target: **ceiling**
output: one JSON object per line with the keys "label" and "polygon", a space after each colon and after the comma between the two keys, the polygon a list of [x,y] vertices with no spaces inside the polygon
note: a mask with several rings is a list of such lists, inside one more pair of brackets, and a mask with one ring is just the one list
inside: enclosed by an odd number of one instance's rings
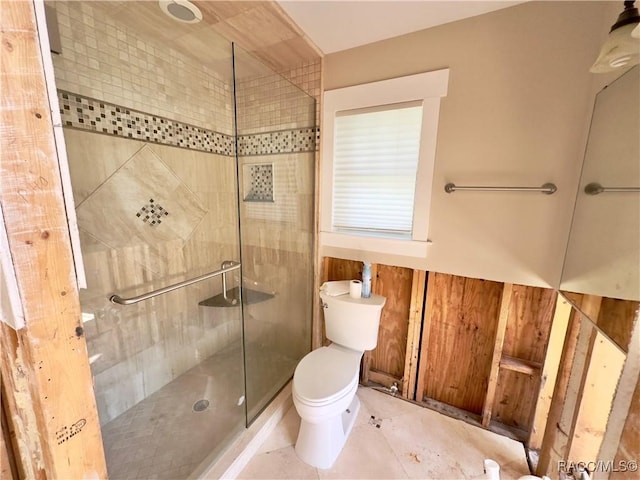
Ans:
{"label": "ceiling", "polygon": [[447,1],[425,0],[403,1],[381,0],[344,1],[326,0],[322,1],[308,0],[278,0],[278,2],[295,23],[302,29],[312,42],[325,54],[331,53],[393,37],[505,8],[524,2],[520,1],[451,0]]}

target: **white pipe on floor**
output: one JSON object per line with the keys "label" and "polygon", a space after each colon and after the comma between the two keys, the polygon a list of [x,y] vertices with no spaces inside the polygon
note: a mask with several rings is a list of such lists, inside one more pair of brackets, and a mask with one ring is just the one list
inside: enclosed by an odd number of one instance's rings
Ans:
{"label": "white pipe on floor", "polygon": [[491,459],[484,459],[484,469],[486,476],[486,480],[500,480],[500,476],[499,472],[500,468],[498,463]]}

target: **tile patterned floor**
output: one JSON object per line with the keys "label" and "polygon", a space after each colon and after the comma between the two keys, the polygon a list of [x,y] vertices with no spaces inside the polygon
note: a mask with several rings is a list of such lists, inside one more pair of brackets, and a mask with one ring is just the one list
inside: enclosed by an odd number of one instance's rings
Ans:
{"label": "tile patterned floor", "polygon": [[[231,438],[245,427],[245,407],[237,404],[244,391],[241,351],[237,346],[212,356],[102,427],[103,438],[110,480],[155,479],[175,480],[188,478],[200,464],[217,453],[226,445]],[[200,399],[209,400],[209,407],[197,413],[192,407]]]}
{"label": "tile patterned floor", "polygon": [[[110,480],[181,480],[196,476],[201,469],[209,465],[237,434],[244,430],[246,424],[245,407],[249,409],[251,419],[279,390],[291,377],[297,361],[274,352],[260,345],[252,345],[245,361],[249,372],[246,404],[237,404],[244,391],[243,361],[241,346],[237,344],[231,346],[200,363],[101,428]],[[197,412],[193,410],[195,403],[203,399],[210,401],[207,409]]]}
{"label": "tile patterned floor", "polygon": [[243,479],[486,479],[483,469],[484,459],[490,458],[498,462],[502,480],[516,479],[529,473],[524,447],[518,442],[369,388],[360,387],[358,393],[361,403],[361,408],[353,430],[341,454],[331,469],[318,469],[305,464],[295,455],[294,446],[300,420],[293,406],[238,477]]}

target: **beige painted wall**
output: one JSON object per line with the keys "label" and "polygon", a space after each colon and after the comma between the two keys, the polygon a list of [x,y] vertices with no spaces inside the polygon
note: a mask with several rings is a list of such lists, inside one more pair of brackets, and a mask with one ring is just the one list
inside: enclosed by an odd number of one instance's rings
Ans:
{"label": "beige painted wall", "polygon": [[[429,237],[432,241],[425,261],[412,267],[460,275],[539,286],[557,286],[560,277],[573,206],[595,93],[594,82],[603,82],[588,71],[611,24],[616,18],[620,5],[609,2],[548,2],[529,2],[524,4],[453,23],[329,55],[325,59],[324,85],[326,90],[444,68],[451,68],[448,96],[442,100],[434,177]],[[558,185],[558,192],[551,196],[534,193],[443,192],[444,184],[538,186],[550,181]],[[372,260],[393,263],[394,258]]]}

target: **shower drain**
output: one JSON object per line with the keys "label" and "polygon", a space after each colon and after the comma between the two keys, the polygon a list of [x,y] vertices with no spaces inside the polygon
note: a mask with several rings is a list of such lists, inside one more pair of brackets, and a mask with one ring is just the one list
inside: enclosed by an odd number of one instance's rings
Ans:
{"label": "shower drain", "polygon": [[193,411],[197,412],[201,412],[205,410],[209,407],[210,403],[209,401],[205,399],[201,399],[201,400],[196,401],[193,406]]}

